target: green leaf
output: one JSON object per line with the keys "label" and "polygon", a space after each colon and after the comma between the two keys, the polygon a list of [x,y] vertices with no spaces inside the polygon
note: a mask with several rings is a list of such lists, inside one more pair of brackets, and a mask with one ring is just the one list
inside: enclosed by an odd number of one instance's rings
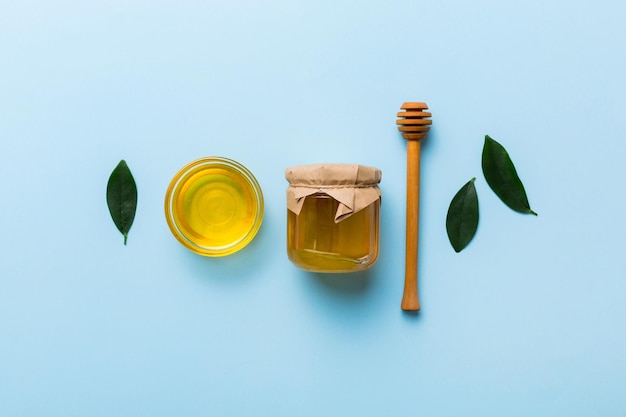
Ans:
{"label": "green leaf", "polygon": [[137,203],[137,190],[135,181],[129,168],[125,161],[121,160],[111,174],[108,181],[106,197],[109,210],[114,223],[124,237],[124,245],[126,245],[128,233],[132,225],[135,215]]}
{"label": "green leaf", "polygon": [[482,165],[483,173],[487,182],[496,195],[509,207],[513,210],[522,213],[537,215],[530,207],[524,187],[518,175],[514,165],[506,149],[499,143],[486,134],[482,157]]}
{"label": "green leaf", "polygon": [[448,212],[446,222],[447,233],[452,246],[457,253],[464,249],[470,242],[474,236],[477,229],[479,217],[478,199],[474,184],[475,178],[472,178],[469,182],[464,185],[456,194],[451,201]]}

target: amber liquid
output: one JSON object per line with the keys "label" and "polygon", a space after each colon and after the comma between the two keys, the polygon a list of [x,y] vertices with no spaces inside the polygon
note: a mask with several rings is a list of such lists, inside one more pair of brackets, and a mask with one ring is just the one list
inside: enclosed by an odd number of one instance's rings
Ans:
{"label": "amber liquid", "polygon": [[[220,255],[224,255],[234,252],[247,243],[246,238],[260,215],[258,205],[258,199],[249,183],[238,173],[223,168],[203,169],[191,175],[180,189],[174,196],[174,212],[179,228],[183,235],[197,246],[211,248]],[[219,253],[219,247],[224,247],[224,253]]]}
{"label": "amber liquid", "polygon": [[318,272],[354,272],[366,269],[372,265],[378,257],[379,239],[379,200],[336,224],[334,218],[339,203],[334,199],[324,195],[315,195],[306,198],[299,216],[288,210],[287,239],[288,256],[291,261],[302,269]]}

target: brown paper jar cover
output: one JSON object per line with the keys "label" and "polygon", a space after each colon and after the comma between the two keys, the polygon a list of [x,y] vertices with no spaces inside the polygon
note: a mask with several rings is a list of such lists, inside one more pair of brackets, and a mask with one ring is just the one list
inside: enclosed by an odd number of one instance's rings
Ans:
{"label": "brown paper jar cover", "polygon": [[290,167],[285,170],[285,176],[289,184],[287,191],[287,208],[296,214],[300,213],[306,197],[315,194],[326,194],[339,202],[338,208],[334,218],[336,223],[350,216],[381,198],[382,192],[378,186],[382,177],[381,171],[373,167],[356,164],[310,164]]}

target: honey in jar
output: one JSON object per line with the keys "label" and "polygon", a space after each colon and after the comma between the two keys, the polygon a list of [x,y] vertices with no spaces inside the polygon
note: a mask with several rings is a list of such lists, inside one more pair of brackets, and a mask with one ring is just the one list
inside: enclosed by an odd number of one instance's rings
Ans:
{"label": "honey in jar", "polygon": [[316,164],[287,168],[285,174],[289,184],[287,192],[287,250],[289,259],[297,266],[308,271],[328,273],[353,272],[365,270],[374,264],[378,257],[379,249],[379,216],[381,200],[381,192],[378,186],[381,179],[381,171],[375,168],[356,164]]}

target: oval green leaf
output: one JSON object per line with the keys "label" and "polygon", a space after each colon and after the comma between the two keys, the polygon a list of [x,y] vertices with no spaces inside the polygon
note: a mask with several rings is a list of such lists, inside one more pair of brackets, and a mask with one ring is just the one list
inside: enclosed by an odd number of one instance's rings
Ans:
{"label": "oval green leaf", "polygon": [[127,164],[124,160],[121,160],[111,174],[108,181],[106,195],[108,208],[112,218],[117,228],[122,234],[124,238],[124,245],[126,245],[128,233],[132,225],[135,215],[137,203],[137,190],[135,181]]}
{"label": "oval green leaf", "polygon": [[475,178],[472,178],[469,182],[464,185],[456,194],[451,201],[448,212],[446,222],[447,233],[452,246],[457,253],[464,249],[470,242],[476,233],[479,217],[478,199],[474,184]]}
{"label": "oval green leaf", "polygon": [[530,207],[524,187],[518,175],[514,165],[506,149],[499,143],[486,134],[482,157],[482,167],[485,178],[490,187],[494,192],[507,206],[513,210],[521,213],[537,215]]}

